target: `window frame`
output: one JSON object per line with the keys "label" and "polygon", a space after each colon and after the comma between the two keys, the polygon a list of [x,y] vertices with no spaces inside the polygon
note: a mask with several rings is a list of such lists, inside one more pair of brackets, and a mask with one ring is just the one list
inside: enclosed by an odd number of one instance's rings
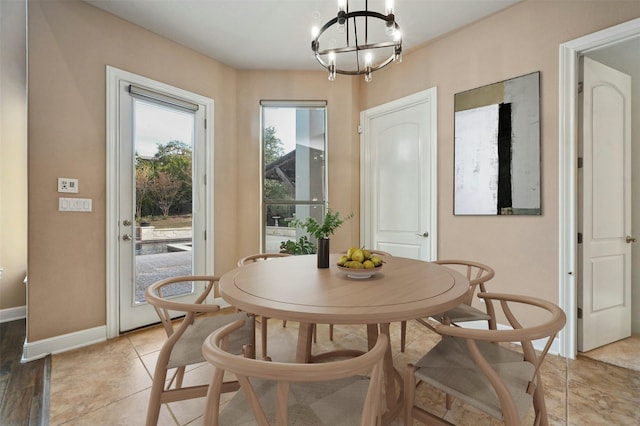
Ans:
{"label": "window frame", "polygon": [[[261,251],[266,253],[267,227],[266,214],[268,205],[278,205],[307,206],[310,208],[317,206],[322,208],[322,217],[327,210],[328,206],[328,144],[328,113],[327,102],[322,100],[311,101],[307,100],[305,101],[295,100],[291,101],[279,100],[260,100],[260,182],[261,216],[260,220],[261,228]],[[324,157],[323,161],[324,169],[322,180],[323,192],[321,200],[266,200],[264,192],[265,184],[265,148],[264,144],[265,128],[265,108],[324,108]]]}

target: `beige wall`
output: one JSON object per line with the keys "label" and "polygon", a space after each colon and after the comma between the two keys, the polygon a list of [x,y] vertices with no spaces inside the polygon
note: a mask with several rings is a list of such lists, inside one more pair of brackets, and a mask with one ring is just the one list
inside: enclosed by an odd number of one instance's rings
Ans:
{"label": "beige wall", "polygon": [[[28,341],[34,341],[105,324],[105,65],[110,65],[213,98],[215,102],[215,267],[218,274],[232,267],[239,256],[259,250],[259,99],[327,99],[329,108],[329,177],[330,205],[341,212],[359,214],[359,162],[357,126],[359,111],[434,86],[438,86],[439,194],[439,257],[465,256],[489,263],[498,270],[494,288],[533,294],[557,300],[557,285],[558,49],[560,43],[640,15],[636,2],[609,2],[527,1],[406,55],[404,62],[376,73],[372,84],[341,76],[330,85],[324,72],[260,72],[235,70],[78,1],[31,0],[29,27],[29,309]],[[452,216],[453,94],[458,92],[538,70],[542,72],[542,173],[543,215],[539,217],[456,217]],[[57,213],[56,177],[74,177],[80,179],[80,197],[93,198],[93,213]],[[339,249],[359,241],[359,223],[353,218],[332,239],[332,248]]]}
{"label": "beige wall", "polygon": [[[436,86],[438,91],[438,175],[439,233],[438,258],[468,258],[489,264],[497,271],[491,283],[491,291],[510,291],[543,297],[558,303],[559,292],[558,285],[558,138],[559,44],[640,16],[639,1],[541,1],[533,0],[523,2],[438,40],[404,56],[404,63],[392,65],[374,76],[374,82],[362,90],[361,109],[369,108],[402,96]],[[453,182],[454,94],[536,71],[541,71],[541,88],[542,216],[453,216]]]}
{"label": "beige wall", "polygon": [[8,2],[0,1],[0,268],[2,268],[0,282],[0,310],[26,306],[26,290],[23,282],[27,269],[27,169],[26,165],[27,157],[26,42],[26,0]]}
{"label": "beige wall", "polygon": [[[103,325],[106,321],[105,241],[105,160],[105,66],[109,65],[213,98],[215,102],[215,203],[216,207],[215,242],[217,249],[215,267],[219,270],[235,261],[236,189],[235,181],[236,151],[236,73],[233,69],[78,1],[30,1],[29,20],[29,294],[28,342]],[[59,176],[79,178],[79,197],[94,199],[92,213],[57,212],[56,181]]]}

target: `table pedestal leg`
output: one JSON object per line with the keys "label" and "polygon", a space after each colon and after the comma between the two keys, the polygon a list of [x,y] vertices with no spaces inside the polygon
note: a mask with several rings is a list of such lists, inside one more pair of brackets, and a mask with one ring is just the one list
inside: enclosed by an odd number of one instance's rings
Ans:
{"label": "table pedestal leg", "polygon": [[[386,410],[382,417],[382,424],[388,424],[396,418],[402,409],[403,389],[402,378],[400,374],[393,366],[393,359],[390,341],[384,357],[384,384],[386,403]],[[328,352],[314,356],[311,355],[311,350],[313,334],[313,324],[304,323],[300,323],[296,353],[296,362],[305,363],[316,361],[329,357],[360,356],[363,351],[351,350],[347,349]],[[389,323],[381,324],[367,324],[367,330],[368,350],[371,350],[375,345],[379,334],[385,334],[390,337],[389,328]]]}
{"label": "table pedestal leg", "polygon": [[[387,409],[382,418],[382,424],[388,424],[395,419],[402,409],[403,395],[403,387],[402,378],[399,372],[394,368],[392,351],[391,346],[390,340],[384,359],[384,384],[386,404]],[[375,344],[378,337],[378,333],[390,336],[389,323],[382,323],[378,325],[374,324],[367,324],[367,334],[369,351]]]}
{"label": "table pedestal leg", "polygon": [[306,363],[310,362],[311,358],[311,349],[313,333],[313,323],[300,323],[296,353],[296,362],[301,363]]}

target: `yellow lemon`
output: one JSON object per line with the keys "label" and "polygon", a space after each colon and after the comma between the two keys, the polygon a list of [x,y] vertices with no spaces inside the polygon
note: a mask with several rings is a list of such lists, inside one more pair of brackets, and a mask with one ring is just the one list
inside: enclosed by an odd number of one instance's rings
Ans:
{"label": "yellow lemon", "polygon": [[363,263],[364,268],[367,269],[371,269],[375,268],[375,264],[370,260],[365,260]]}
{"label": "yellow lemon", "polygon": [[362,263],[365,259],[365,257],[363,251],[360,249],[358,249],[354,251],[351,257],[353,261],[356,261]]}
{"label": "yellow lemon", "polygon": [[358,249],[355,247],[350,247],[347,251],[347,256],[349,259],[353,259],[352,258],[353,253]]}

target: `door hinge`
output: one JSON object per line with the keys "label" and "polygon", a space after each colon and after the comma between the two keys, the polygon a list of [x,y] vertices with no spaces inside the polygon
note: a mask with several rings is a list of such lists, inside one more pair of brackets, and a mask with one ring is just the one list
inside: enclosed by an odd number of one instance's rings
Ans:
{"label": "door hinge", "polygon": [[582,233],[578,233],[577,238],[577,242],[578,244],[582,244],[583,240],[583,235]]}
{"label": "door hinge", "polygon": [[204,239],[206,242],[207,238],[207,233],[205,229],[204,234]]}
{"label": "door hinge", "polygon": [[358,134],[362,134],[363,132],[362,125],[358,125],[357,129],[358,133]]}
{"label": "door hinge", "polygon": [[578,93],[582,93],[584,88],[584,83],[582,82],[578,82]]}
{"label": "door hinge", "polygon": [[204,119],[204,128],[207,129],[207,119]]}
{"label": "door hinge", "polygon": [[578,319],[582,319],[583,315],[582,310],[582,308],[577,308],[577,317]]}
{"label": "door hinge", "polygon": [[578,169],[583,168],[583,159],[582,157],[578,157],[577,162],[577,167],[580,168]]}

